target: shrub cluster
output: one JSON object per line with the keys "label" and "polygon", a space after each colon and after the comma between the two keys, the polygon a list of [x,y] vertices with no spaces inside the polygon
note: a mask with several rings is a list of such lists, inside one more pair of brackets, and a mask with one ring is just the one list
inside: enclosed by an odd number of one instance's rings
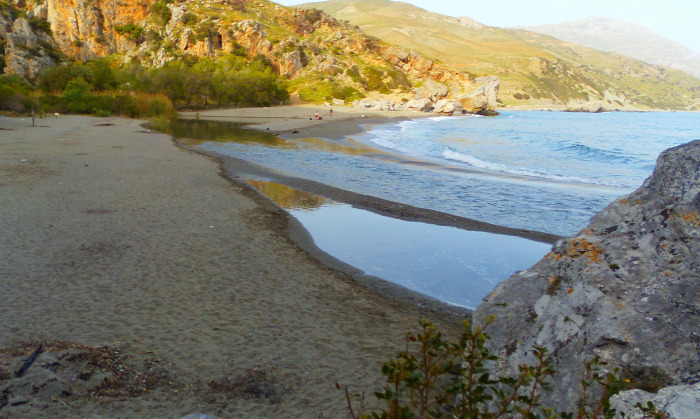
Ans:
{"label": "shrub cluster", "polygon": [[198,60],[194,59],[171,62],[162,67],[149,69],[136,64],[123,68],[117,66],[108,58],[97,59],[86,63],[72,63],[47,69],[39,77],[34,86],[18,75],[0,76],[0,110],[18,113],[28,112],[32,109],[40,112],[83,113],[99,115],[124,115],[132,117],[169,117],[175,115],[175,107],[240,106],[268,106],[282,103],[288,100],[287,82],[272,71],[271,64],[261,56],[248,63],[239,50],[224,57]]}
{"label": "shrub cluster", "polygon": [[189,62],[185,61],[173,61],[159,68],[145,70],[139,67],[131,70],[136,89],[151,93],[164,93],[179,107],[206,107],[211,105],[224,106],[270,106],[286,102],[289,98],[286,81],[274,73],[269,63],[262,57],[257,57],[249,63],[239,54],[231,54],[218,58],[207,58]]}
{"label": "shrub cluster", "polygon": [[[488,318],[483,326],[472,327],[468,321],[464,322],[465,330],[456,342],[450,342],[428,321],[420,321],[421,329],[417,334],[407,333],[405,350],[399,352],[396,358],[384,363],[381,370],[386,379],[387,385],[375,395],[384,408],[369,410],[363,393],[351,395],[346,386],[345,391],[349,413],[354,418],[375,419],[444,418],[546,418],[553,419],[612,418],[625,413],[616,411],[609,404],[610,397],[627,387],[626,381],[618,378],[619,370],[611,368],[597,357],[585,363],[586,375],[581,381],[582,389],[581,399],[575,412],[557,412],[540,404],[542,391],[552,391],[549,379],[556,373],[550,362],[548,351],[542,347],[533,347],[533,354],[536,361],[533,365],[520,365],[518,375],[510,377],[492,377],[489,364],[498,359],[485,345],[489,337],[484,329],[493,322],[493,318]],[[637,405],[646,418],[661,419],[665,416],[656,411],[652,403],[645,406]]]}

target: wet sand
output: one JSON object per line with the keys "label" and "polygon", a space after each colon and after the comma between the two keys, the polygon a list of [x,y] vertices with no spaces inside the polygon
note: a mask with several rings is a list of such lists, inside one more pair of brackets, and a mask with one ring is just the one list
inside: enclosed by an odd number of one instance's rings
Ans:
{"label": "wet sand", "polygon": [[[345,417],[345,394],[335,388],[335,383],[370,394],[381,387],[380,365],[402,347],[404,332],[417,329],[418,318],[428,318],[451,335],[457,333],[468,313],[427,299],[361,273],[318,251],[300,226],[283,211],[246,185],[228,178],[219,161],[175,146],[168,136],[145,131],[138,120],[65,116],[38,120],[34,129],[29,118],[0,118],[0,232],[0,348],[0,397],[0,417],[179,417],[196,411],[220,417]],[[45,347],[23,377],[13,375],[40,341]],[[121,385],[133,377],[141,387],[139,391]],[[116,351],[124,359],[109,358]]]}

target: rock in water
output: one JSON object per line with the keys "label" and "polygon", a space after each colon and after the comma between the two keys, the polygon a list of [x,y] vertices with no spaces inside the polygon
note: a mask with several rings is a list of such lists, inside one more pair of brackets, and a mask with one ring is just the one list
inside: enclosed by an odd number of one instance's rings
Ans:
{"label": "rock in water", "polygon": [[575,236],[557,242],[550,253],[533,267],[502,282],[474,312],[475,322],[494,314],[497,322],[488,328],[492,347],[500,356],[497,367],[500,372],[516,373],[518,364],[534,362],[531,350],[534,345],[545,346],[552,354],[553,365],[558,371],[553,380],[555,391],[543,395],[545,404],[560,409],[573,410],[580,396],[585,362],[596,355],[618,367],[635,388],[658,388],[670,385],[694,384],[700,379],[700,140],[664,151],[659,158],[654,172],[637,191],[614,202],[593,218],[590,225]]}

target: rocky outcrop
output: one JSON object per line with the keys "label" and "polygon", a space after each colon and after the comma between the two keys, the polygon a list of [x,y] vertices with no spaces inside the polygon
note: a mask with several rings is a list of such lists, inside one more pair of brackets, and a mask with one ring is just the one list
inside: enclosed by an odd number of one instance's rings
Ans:
{"label": "rocky outcrop", "polygon": [[462,105],[459,101],[443,99],[435,103],[433,111],[439,114],[446,115],[461,114],[465,112]]}
{"label": "rocky outcrop", "polygon": [[449,90],[444,84],[435,81],[431,79],[427,79],[423,85],[415,89],[414,92],[415,96],[414,99],[420,99],[427,98],[432,102],[436,102],[443,99],[448,96]]}
{"label": "rocky outcrop", "polygon": [[393,47],[389,47],[379,46],[377,49],[383,58],[393,65],[399,68],[407,74],[414,77],[425,79],[431,79],[442,83],[449,82],[465,83],[469,80],[463,73],[441,66],[413,51],[408,51]]}
{"label": "rocky outcrop", "polygon": [[[480,82],[471,80],[468,75],[442,66],[414,52],[391,47],[365,35],[355,26],[337,20],[315,9],[287,9],[271,3],[251,0],[222,0],[167,2],[160,0],[29,0],[15,4],[13,13],[0,13],[0,43],[6,43],[5,71],[36,77],[42,70],[65,59],[82,61],[113,54],[123,63],[136,61],[146,66],[159,66],[184,57],[213,57],[231,53],[251,59],[258,56],[270,63],[275,72],[291,80],[307,75],[312,81],[324,76],[331,77],[335,83],[368,94],[373,90],[400,94],[403,101],[411,99],[407,90],[412,83],[423,83],[414,93],[413,99],[429,99],[432,107],[441,100],[452,99],[440,105],[442,114],[459,113],[464,109],[475,114],[486,108],[495,108],[495,99],[484,106],[482,98],[491,99]],[[476,90],[482,93],[473,93],[474,99],[455,101],[455,96]],[[26,12],[27,19],[12,19]],[[44,28],[40,33],[33,26]]]}
{"label": "rocky outcrop", "polygon": [[6,43],[4,50],[5,70],[6,73],[14,73],[24,75],[30,79],[34,79],[45,69],[55,65],[55,61],[46,50],[52,50],[54,47],[53,41],[47,33],[42,31],[35,31],[26,18],[18,18],[9,26],[9,21],[0,22],[0,27],[4,28]]}
{"label": "rocky outcrop", "polygon": [[611,405],[617,412],[626,412],[626,418],[633,419],[645,419],[645,415],[636,407],[638,403],[646,407],[648,402],[652,402],[658,411],[664,414],[666,419],[684,419],[697,417],[700,410],[700,382],[693,385],[682,385],[669,387],[660,389],[657,393],[651,393],[640,390],[631,390],[622,392],[616,395],[611,398]]}
{"label": "rocky outcrop", "polygon": [[500,284],[473,313],[476,321],[493,314],[497,320],[488,330],[492,338],[491,344],[501,359],[495,367],[503,372],[517,370],[517,364],[533,362],[531,350],[534,345],[544,346],[550,351],[557,373],[554,378],[556,392],[544,395],[545,403],[556,408],[572,409],[579,398],[585,361],[596,355],[621,369],[624,376],[636,387],[658,387],[697,383],[700,378],[700,188],[700,140],[665,151],[659,158],[653,174],[640,189],[612,203],[592,219],[591,224],[577,235],[557,242],[550,253],[532,268],[516,274]]}
{"label": "rocky outcrop", "polygon": [[606,91],[602,100],[592,101],[571,101],[566,105],[565,112],[576,112],[599,113],[606,112],[629,111],[635,111],[636,109],[626,98],[613,95]]}
{"label": "rocky outcrop", "polygon": [[474,91],[457,96],[457,98],[466,112],[470,113],[486,115],[497,115],[496,109],[497,107],[497,96],[500,84],[499,78],[495,76],[490,76],[478,78],[474,81],[479,85]]}
{"label": "rocky outcrop", "polygon": [[389,111],[399,109],[404,109],[401,105],[397,108],[395,101],[383,100],[381,99],[368,98],[353,102],[355,107],[361,109],[383,111]]}

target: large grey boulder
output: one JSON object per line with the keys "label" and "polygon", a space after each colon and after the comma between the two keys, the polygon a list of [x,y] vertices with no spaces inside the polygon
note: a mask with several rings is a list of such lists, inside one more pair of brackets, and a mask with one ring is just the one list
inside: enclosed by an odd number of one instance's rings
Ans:
{"label": "large grey boulder", "polygon": [[443,99],[435,103],[433,111],[436,113],[445,115],[462,114],[463,110],[462,104],[458,101],[454,100]]}
{"label": "large grey boulder", "polygon": [[433,110],[434,106],[432,101],[426,97],[422,99],[412,99],[405,103],[405,108],[409,110],[414,110],[424,112],[429,112]]}
{"label": "large grey boulder", "polygon": [[628,419],[644,419],[644,414],[636,407],[638,403],[645,407],[648,402],[652,402],[657,410],[665,414],[666,419],[690,419],[700,416],[700,382],[693,385],[683,385],[668,387],[661,389],[656,393],[650,393],[640,390],[631,390],[622,392],[616,395],[611,398],[611,406],[619,412],[625,412]]}
{"label": "large grey boulder", "polygon": [[589,226],[574,236],[557,242],[550,253],[533,267],[517,274],[498,285],[473,314],[476,321],[495,314],[496,322],[487,330],[492,337],[490,344],[501,357],[495,368],[503,372],[516,372],[518,364],[534,362],[530,351],[534,345],[544,346],[551,352],[554,365],[558,372],[554,378],[555,392],[543,395],[546,403],[556,408],[572,410],[579,397],[585,362],[596,355],[618,367],[634,387],[652,387],[698,383],[700,377],[700,140],[667,150],[659,158],[654,172],[637,191],[615,201],[593,218]]}

